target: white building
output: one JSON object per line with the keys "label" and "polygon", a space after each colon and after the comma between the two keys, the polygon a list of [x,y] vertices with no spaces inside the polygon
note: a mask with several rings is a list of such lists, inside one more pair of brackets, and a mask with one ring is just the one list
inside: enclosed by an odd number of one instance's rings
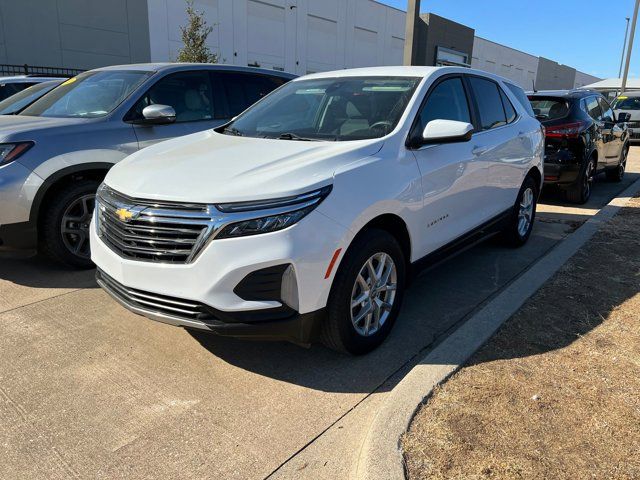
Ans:
{"label": "white building", "polygon": [[[208,39],[208,45],[219,57],[221,62],[239,65],[253,65],[287,71],[298,74],[354,67],[402,64],[405,24],[405,12],[368,0],[200,0],[195,3],[197,9],[205,12],[207,21],[214,29]],[[185,0],[148,0],[149,30],[151,61],[164,61],[175,59],[181,44],[180,26],[186,23]]]}
{"label": "white building", "polygon": [[475,36],[474,40],[473,51],[471,64],[472,68],[475,68],[493,73],[515,81],[526,90],[531,90],[536,79],[539,57]]}
{"label": "white building", "polygon": [[[221,62],[238,65],[254,65],[298,74],[353,67],[402,64],[406,13],[373,0],[195,0],[195,8],[205,13],[206,22],[213,27],[207,45],[218,55]],[[181,44],[180,26],[187,24],[186,0],[0,0],[0,73],[8,73],[12,67],[21,71],[24,64],[39,66],[84,70],[107,65],[175,60]],[[426,33],[421,41],[426,64],[434,64],[443,56],[472,66],[508,77],[527,89],[532,89],[534,78],[539,88],[571,88],[600,80],[569,67],[475,36],[474,30],[433,14],[421,15]],[[52,73],[51,69],[42,69],[41,73]]]}

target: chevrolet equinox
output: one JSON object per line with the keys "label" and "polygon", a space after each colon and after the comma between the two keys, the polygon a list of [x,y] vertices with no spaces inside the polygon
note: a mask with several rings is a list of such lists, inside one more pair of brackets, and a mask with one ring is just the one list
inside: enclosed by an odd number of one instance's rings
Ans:
{"label": "chevrolet equinox", "polygon": [[491,234],[499,233],[513,246],[523,245],[531,235],[543,173],[543,133],[522,89],[494,75],[456,67],[378,67],[308,75],[285,84],[222,127],[167,141],[133,154],[110,170],[98,192],[91,233],[92,258],[98,267],[96,280],[112,297],[133,312],[165,323],[232,336],[288,340],[305,345],[317,339],[334,349],[354,354],[367,353],[387,337],[398,315],[409,277],[420,267],[431,265]]}

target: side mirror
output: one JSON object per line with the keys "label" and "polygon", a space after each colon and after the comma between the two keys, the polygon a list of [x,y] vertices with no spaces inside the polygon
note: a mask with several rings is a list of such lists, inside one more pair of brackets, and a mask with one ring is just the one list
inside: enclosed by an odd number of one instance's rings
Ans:
{"label": "side mirror", "polygon": [[622,112],[617,115],[617,122],[620,123],[626,123],[630,121],[631,119],[631,115],[630,113]]}
{"label": "side mirror", "polygon": [[450,143],[470,141],[474,130],[473,125],[469,123],[451,120],[436,119],[429,122],[426,126],[423,132],[422,139],[422,144]]}
{"label": "side mirror", "polygon": [[141,123],[151,125],[162,125],[174,123],[176,119],[176,113],[173,107],[167,105],[155,104],[154,105],[150,105],[144,108],[142,112],[144,119]]}

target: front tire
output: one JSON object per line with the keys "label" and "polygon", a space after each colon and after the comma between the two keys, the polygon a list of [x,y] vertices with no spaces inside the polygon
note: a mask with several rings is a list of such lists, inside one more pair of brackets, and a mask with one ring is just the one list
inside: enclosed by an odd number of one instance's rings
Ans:
{"label": "front tire", "polygon": [[509,223],[503,231],[503,237],[508,245],[514,247],[519,247],[525,244],[528,240],[532,231],[536,213],[538,196],[539,190],[537,182],[529,175],[523,183],[520,190],[512,213],[509,219]]}
{"label": "front tire", "polygon": [[49,201],[47,206],[41,214],[43,219],[41,226],[40,252],[55,261],[75,268],[84,269],[91,269],[94,265],[90,258],[89,239],[89,226],[95,204],[95,195],[100,182],[90,180],[83,180],[63,186]]}
{"label": "front tire", "polygon": [[365,231],[357,237],[347,252],[334,279],[327,305],[327,318],[322,326],[321,340],[324,345],[334,350],[355,355],[360,355],[370,352],[381,344],[387,337],[398,315],[404,294],[406,270],[405,258],[401,248],[396,239],[386,231],[375,229]]}
{"label": "front tire", "polygon": [[628,155],[629,149],[629,145],[625,144],[622,150],[620,157],[620,161],[617,167],[606,171],[606,176],[607,180],[614,182],[621,182],[623,179],[625,174]]}

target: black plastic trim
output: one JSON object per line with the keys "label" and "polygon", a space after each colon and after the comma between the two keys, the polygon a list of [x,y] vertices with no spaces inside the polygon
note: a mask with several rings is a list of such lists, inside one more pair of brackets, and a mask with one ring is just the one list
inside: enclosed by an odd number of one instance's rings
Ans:
{"label": "black plastic trim", "polygon": [[416,275],[425,270],[433,268],[487,239],[503,230],[513,214],[514,208],[510,208],[477,227],[453,241],[443,246],[431,253],[412,263],[411,268],[411,274]]}
{"label": "black plastic trim", "polygon": [[247,275],[234,289],[234,293],[244,300],[251,301],[277,301],[283,303],[281,299],[282,279],[283,274],[289,266],[289,264],[282,264],[257,270]]}

